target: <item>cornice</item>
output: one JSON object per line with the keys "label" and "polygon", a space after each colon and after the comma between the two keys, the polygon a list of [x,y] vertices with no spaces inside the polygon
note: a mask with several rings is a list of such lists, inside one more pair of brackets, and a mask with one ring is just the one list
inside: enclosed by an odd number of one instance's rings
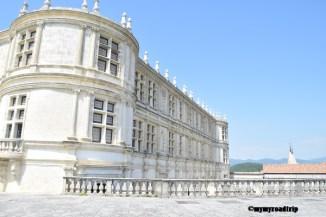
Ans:
{"label": "cornice", "polygon": [[24,15],[19,17],[13,21],[9,30],[10,32],[18,30],[25,27],[30,24],[36,24],[43,21],[44,23],[52,21],[50,20],[55,20],[64,22],[64,21],[78,25],[82,28],[89,27],[95,31],[99,31],[104,30],[108,28],[112,28],[120,33],[130,41],[133,47],[137,54],[139,50],[139,44],[137,40],[131,32],[113,21],[107,18],[98,15],[85,12],[79,10],[75,10],[60,8],[55,8],[48,10],[39,10],[30,12]]}

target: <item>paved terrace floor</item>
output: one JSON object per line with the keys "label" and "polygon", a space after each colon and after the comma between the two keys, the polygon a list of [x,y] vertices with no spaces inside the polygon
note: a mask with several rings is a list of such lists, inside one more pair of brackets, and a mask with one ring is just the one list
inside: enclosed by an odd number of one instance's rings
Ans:
{"label": "paved terrace floor", "polygon": [[[220,198],[209,199],[159,198],[120,197],[83,196],[43,195],[8,194],[0,194],[0,217],[91,217],[130,217],[134,216],[145,217],[194,217],[219,216],[223,217],[244,216],[269,216],[322,217],[326,217],[326,197],[310,197],[292,198],[288,197],[276,198]],[[248,211],[248,206],[262,207],[265,206],[272,207],[295,206],[299,208],[298,213],[256,213]]]}

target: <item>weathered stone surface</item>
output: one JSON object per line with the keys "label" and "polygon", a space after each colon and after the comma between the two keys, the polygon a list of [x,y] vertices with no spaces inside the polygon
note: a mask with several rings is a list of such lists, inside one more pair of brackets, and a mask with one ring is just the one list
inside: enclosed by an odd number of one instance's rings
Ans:
{"label": "weathered stone surface", "polygon": [[[171,199],[151,198],[119,197],[78,196],[29,195],[19,194],[0,194],[0,217],[14,217],[18,216],[31,217],[105,217],[130,217],[134,216],[149,217],[153,216],[171,217],[175,216],[180,217],[194,217],[219,216],[223,217],[248,216],[297,216],[295,217],[306,216],[321,217],[325,216],[326,208],[324,204],[326,203],[326,197],[307,197],[293,198],[289,197],[273,198],[244,198],[240,199],[234,198],[204,199],[191,199],[175,198]],[[297,206],[300,210],[296,213],[254,213],[248,211],[248,206],[254,206],[259,207],[266,206],[270,207]]]}

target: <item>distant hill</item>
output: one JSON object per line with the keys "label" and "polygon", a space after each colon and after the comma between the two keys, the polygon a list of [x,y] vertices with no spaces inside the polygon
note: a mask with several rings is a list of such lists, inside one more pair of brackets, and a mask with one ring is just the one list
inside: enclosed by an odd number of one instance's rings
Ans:
{"label": "distant hill", "polygon": [[231,166],[230,170],[232,171],[230,172],[258,172],[262,170],[262,164],[256,163],[240,163],[242,164],[238,164]]}
{"label": "distant hill", "polygon": [[[251,159],[241,160],[243,159],[232,159],[231,157],[230,162],[231,166],[233,165],[245,163],[250,163],[267,164],[285,164],[287,163],[287,159],[286,158],[278,159],[273,159],[267,158],[255,160]],[[309,160],[297,159],[297,162],[300,163],[319,163],[326,162],[326,157],[322,157],[322,158],[311,159]]]}

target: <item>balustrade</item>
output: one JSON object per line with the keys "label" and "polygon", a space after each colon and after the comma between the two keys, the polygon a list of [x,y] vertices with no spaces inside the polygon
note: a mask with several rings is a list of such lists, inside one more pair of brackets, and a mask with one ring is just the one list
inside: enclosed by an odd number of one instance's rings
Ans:
{"label": "balustrade", "polygon": [[0,140],[0,152],[15,153],[22,153],[23,149],[23,144],[21,140]]}
{"label": "balustrade", "polygon": [[116,196],[131,196],[154,197],[233,197],[268,196],[294,196],[317,195],[326,195],[326,179],[280,179],[252,180],[237,180],[191,179],[145,179],[123,178],[97,178],[75,177],[65,177],[65,193],[70,194],[85,194],[89,195],[94,194]]}

